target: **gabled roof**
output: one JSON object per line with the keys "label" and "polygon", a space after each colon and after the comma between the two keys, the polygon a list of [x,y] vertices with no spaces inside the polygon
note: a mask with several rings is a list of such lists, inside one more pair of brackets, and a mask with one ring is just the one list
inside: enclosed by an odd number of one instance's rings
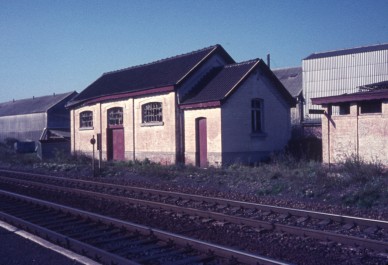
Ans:
{"label": "gabled roof", "polygon": [[227,65],[216,70],[214,77],[209,80],[210,81],[200,89],[188,95],[181,104],[182,108],[185,108],[185,105],[191,105],[201,103],[220,101],[220,103],[228,98],[245,80],[254,69],[258,67],[271,79],[275,82],[275,86],[290,104],[294,104],[294,100],[292,97],[280,82],[263,61],[259,59],[256,59],[245,62]]}
{"label": "gabled roof", "polygon": [[302,71],[302,67],[290,67],[292,68],[288,68],[274,69],[272,70],[273,72],[279,80],[293,97],[295,97],[299,96],[302,91],[303,86]]}
{"label": "gabled roof", "polygon": [[330,57],[337,56],[353,54],[358,53],[370,52],[382,50],[387,50],[388,48],[388,43],[386,44],[375,45],[359,47],[347,49],[338,50],[323,52],[318,53],[314,53],[310,55],[304,59],[303,60],[315,59],[320,58]]}
{"label": "gabled roof", "polygon": [[110,95],[125,94],[123,93],[144,91],[163,87],[179,85],[191,75],[193,71],[212,55],[217,53],[224,57],[227,63],[234,63],[234,61],[227,52],[223,49],[221,45],[215,45],[203,49],[180,55],[160,60],[143,65],[135,66],[120,70],[106,73],[99,78],[80,93],[68,106],[71,106],[84,101]]}
{"label": "gabled roof", "polygon": [[0,103],[0,117],[5,116],[22,115],[36,113],[45,113],[51,108],[58,104],[64,100],[69,100],[76,95],[76,92],[67,92],[69,93],[55,94],[46,96],[36,97],[25,99],[9,101],[9,102]]}

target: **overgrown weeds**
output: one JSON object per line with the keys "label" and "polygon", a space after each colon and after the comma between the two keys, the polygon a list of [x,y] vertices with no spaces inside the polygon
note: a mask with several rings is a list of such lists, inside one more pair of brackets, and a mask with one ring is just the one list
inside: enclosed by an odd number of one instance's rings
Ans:
{"label": "overgrown weeds", "polygon": [[[349,156],[343,163],[329,167],[318,162],[294,157],[285,153],[280,153],[272,156],[270,161],[252,166],[247,166],[240,163],[236,163],[225,167],[209,167],[205,169],[183,164],[171,165],[163,165],[153,162],[148,159],[143,160],[112,162],[102,162],[102,169],[99,176],[108,180],[112,178],[130,178],[135,175],[144,177],[152,181],[159,181],[169,183],[175,183],[182,186],[186,185],[197,186],[198,189],[203,188],[224,191],[230,191],[259,196],[284,196],[294,198],[322,201],[350,206],[369,208],[380,205],[384,206],[388,204],[388,172],[381,163],[376,160],[372,161],[366,161],[356,156]],[[11,147],[5,144],[0,144],[0,165],[10,165],[31,168],[49,173],[57,172],[63,175],[74,176],[82,175],[92,177],[91,166],[92,162],[91,158],[81,153],[70,155],[58,151],[53,159],[46,161],[40,161],[35,154],[16,154]]]}

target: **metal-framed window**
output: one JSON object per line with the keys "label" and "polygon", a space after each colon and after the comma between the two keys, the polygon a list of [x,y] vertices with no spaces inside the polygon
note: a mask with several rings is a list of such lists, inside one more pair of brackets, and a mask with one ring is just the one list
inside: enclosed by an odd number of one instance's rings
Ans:
{"label": "metal-framed window", "polygon": [[108,110],[108,125],[111,126],[119,126],[123,124],[123,108],[121,107],[116,107]]}
{"label": "metal-framed window", "polygon": [[261,99],[252,99],[251,102],[251,119],[252,133],[262,133],[263,131],[263,100]]}
{"label": "metal-framed window", "polygon": [[84,111],[80,113],[80,128],[89,128],[93,127],[93,112],[91,111]]}
{"label": "metal-framed window", "polygon": [[163,116],[162,107],[162,103],[160,102],[153,102],[149,103],[142,105],[142,122],[143,124],[154,123],[158,123],[163,122]]}

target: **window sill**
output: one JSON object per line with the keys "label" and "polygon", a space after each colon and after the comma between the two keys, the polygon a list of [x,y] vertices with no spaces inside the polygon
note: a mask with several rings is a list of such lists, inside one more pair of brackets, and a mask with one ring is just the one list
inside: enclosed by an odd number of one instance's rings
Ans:
{"label": "window sill", "polygon": [[78,129],[81,131],[93,130],[95,128],[93,127],[82,127]]}
{"label": "window sill", "polygon": [[141,127],[148,127],[159,126],[163,126],[164,124],[164,122],[154,122],[152,123],[143,123],[142,122]]}
{"label": "window sill", "polygon": [[261,132],[257,133],[252,133],[249,135],[253,138],[262,138],[267,137],[267,133]]}

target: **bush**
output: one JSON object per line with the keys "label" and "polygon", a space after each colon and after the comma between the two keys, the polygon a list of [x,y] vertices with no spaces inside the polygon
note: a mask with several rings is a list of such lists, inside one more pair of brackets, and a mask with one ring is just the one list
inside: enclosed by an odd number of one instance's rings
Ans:
{"label": "bush", "polygon": [[357,155],[353,155],[346,157],[344,162],[340,166],[345,174],[347,174],[352,181],[356,181],[364,183],[368,181],[372,177],[383,176],[385,172],[384,166],[377,160],[367,162],[361,157]]}

